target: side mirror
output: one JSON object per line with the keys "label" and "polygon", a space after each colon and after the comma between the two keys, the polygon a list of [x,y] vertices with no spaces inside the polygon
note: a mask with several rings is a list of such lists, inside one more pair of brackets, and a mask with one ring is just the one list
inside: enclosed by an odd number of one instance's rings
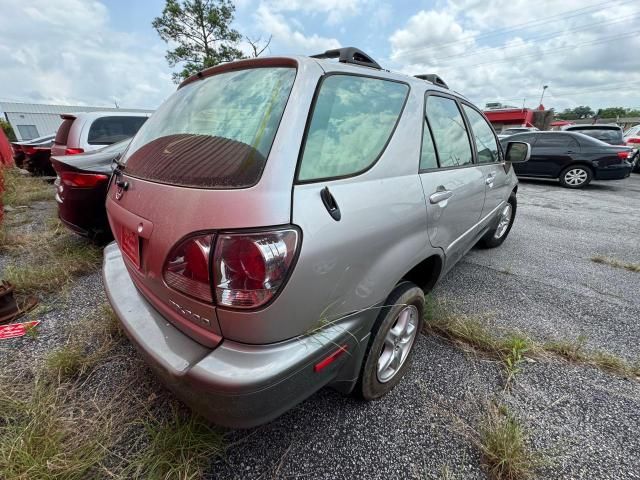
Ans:
{"label": "side mirror", "polygon": [[512,141],[507,143],[505,155],[505,161],[511,163],[523,163],[529,160],[531,153],[531,145],[525,142]]}

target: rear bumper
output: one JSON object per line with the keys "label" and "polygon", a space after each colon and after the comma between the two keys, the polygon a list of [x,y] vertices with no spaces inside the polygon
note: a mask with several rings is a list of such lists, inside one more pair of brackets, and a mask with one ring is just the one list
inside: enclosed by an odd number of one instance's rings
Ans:
{"label": "rear bumper", "polygon": [[615,165],[604,168],[600,168],[595,170],[594,175],[594,180],[612,180],[623,179],[629,176],[633,168],[633,166],[627,162],[623,164]]}
{"label": "rear bumper", "polygon": [[[103,272],[105,288],[110,302],[127,335],[162,381],[182,400],[196,411],[217,424],[235,428],[247,428],[268,422],[291,408],[325,385],[334,384],[344,391],[350,391],[357,378],[369,335],[359,335],[358,326],[363,324],[363,317],[354,316],[323,329],[321,334],[305,336],[274,344],[262,345],[249,345],[225,340],[213,350],[196,342],[175,328],[150,305],[135,287],[129,276],[117,245],[113,243],[105,248]],[[347,351],[339,356],[337,360],[318,372],[314,372],[314,365],[343,345],[347,345]],[[362,315],[372,315],[369,310]]]}

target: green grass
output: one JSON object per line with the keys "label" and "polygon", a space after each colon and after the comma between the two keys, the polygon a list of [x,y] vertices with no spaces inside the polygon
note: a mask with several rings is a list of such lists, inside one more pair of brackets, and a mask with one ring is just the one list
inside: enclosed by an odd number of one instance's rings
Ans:
{"label": "green grass", "polygon": [[5,279],[9,281],[23,294],[51,293],[59,291],[69,284],[74,278],[94,271],[99,268],[102,257],[102,250],[95,245],[67,231],[58,221],[47,226],[45,231],[22,237],[18,243],[12,247],[16,255],[20,255],[22,262],[13,262],[6,267],[4,275]]}
{"label": "green grass", "polygon": [[531,478],[536,467],[540,462],[536,456],[526,448],[526,438],[523,427],[519,423],[505,408],[499,408],[492,405],[480,427],[479,443],[483,458],[483,463],[490,477],[497,480],[519,480]]}
{"label": "green grass", "polygon": [[426,296],[425,325],[427,332],[437,334],[457,343],[471,347],[475,350],[485,353],[501,362],[506,374],[506,384],[508,385],[519,371],[527,355],[538,350],[537,345],[525,336],[519,333],[512,333],[504,337],[496,336],[488,330],[480,318],[473,317],[452,312],[444,303],[436,301],[432,296]]}
{"label": "green grass", "polygon": [[590,260],[596,263],[608,265],[617,268],[625,269],[632,272],[640,272],[640,263],[625,262],[617,259],[604,256],[593,256]]}
{"label": "green grass", "polygon": [[122,338],[122,332],[113,312],[109,305],[105,303],[99,306],[95,312],[73,324],[66,343],[61,347],[45,355],[44,368],[49,377],[62,381],[74,378],[85,374],[101,362],[107,359]]}
{"label": "green grass", "polygon": [[186,480],[202,478],[204,471],[214,457],[220,456],[223,452],[223,437],[219,430],[208,425],[205,421],[189,412],[184,412],[174,404],[167,418],[159,419],[148,417],[142,421],[148,442],[147,446],[133,458],[126,471],[126,475],[134,478],[157,479],[181,479]]}
{"label": "green grass", "polygon": [[3,196],[3,205],[13,207],[26,206],[36,201],[53,200],[55,194],[53,186],[40,178],[21,174],[17,168],[6,168],[1,172],[4,176],[4,183],[5,190]]}
{"label": "green grass", "polygon": [[458,344],[486,354],[502,363],[505,373],[507,387],[514,378],[527,358],[537,358],[554,355],[576,363],[585,364],[628,378],[640,378],[640,364],[633,364],[609,352],[598,350],[590,352],[585,350],[586,337],[580,336],[575,340],[557,340],[545,343],[536,342],[518,332],[500,332],[504,335],[497,335],[488,330],[482,318],[455,313],[444,303],[428,295],[426,299],[425,320],[426,333],[436,334]]}
{"label": "green grass", "polygon": [[102,445],[110,434],[110,421],[89,405],[81,405],[74,397],[74,392],[66,387],[35,380],[33,384],[21,384],[13,379],[8,384],[6,379],[1,383],[0,394],[0,478],[21,480],[34,479],[69,480],[95,478],[96,467],[102,460],[106,453]]}

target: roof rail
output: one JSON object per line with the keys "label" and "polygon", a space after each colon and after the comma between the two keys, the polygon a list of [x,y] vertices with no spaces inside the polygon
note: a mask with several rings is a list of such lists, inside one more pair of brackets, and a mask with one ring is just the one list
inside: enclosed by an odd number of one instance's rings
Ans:
{"label": "roof rail", "polygon": [[383,69],[380,65],[368,55],[359,49],[352,47],[345,47],[336,49],[328,50],[321,54],[311,55],[312,58],[317,58],[321,59],[330,58],[338,58],[340,63],[354,64],[379,69]]}
{"label": "roof rail", "polygon": [[448,86],[441,77],[436,74],[422,74],[420,75],[415,75],[415,77],[423,80],[428,81],[437,86],[448,89],[450,88]]}

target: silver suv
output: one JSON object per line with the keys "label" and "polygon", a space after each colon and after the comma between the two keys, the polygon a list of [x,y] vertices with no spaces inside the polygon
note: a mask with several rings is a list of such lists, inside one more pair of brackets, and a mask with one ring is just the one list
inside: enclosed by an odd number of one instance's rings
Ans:
{"label": "silver suv", "polygon": [[423,321],[424,293],[477,242],[491,248],[503,243],[515,218],[517,179],[509,162],[527,160],[529,145],[513,141],[503,153],[494,131],[480,111],[434,75],[411,77],[386,71],[362,52],[351,48],[331,51],[316,57],[281,57],[244,60],[217,66],[187,79],[139,130],[114,173],[107,199],[108,218],[117,242],[105,249],[104,280],[109,299],[128,336],[167,385],[190,406],[220,425],[246,428],[274,419],[325,385],[371,400],[381,397],[402,379]]}

